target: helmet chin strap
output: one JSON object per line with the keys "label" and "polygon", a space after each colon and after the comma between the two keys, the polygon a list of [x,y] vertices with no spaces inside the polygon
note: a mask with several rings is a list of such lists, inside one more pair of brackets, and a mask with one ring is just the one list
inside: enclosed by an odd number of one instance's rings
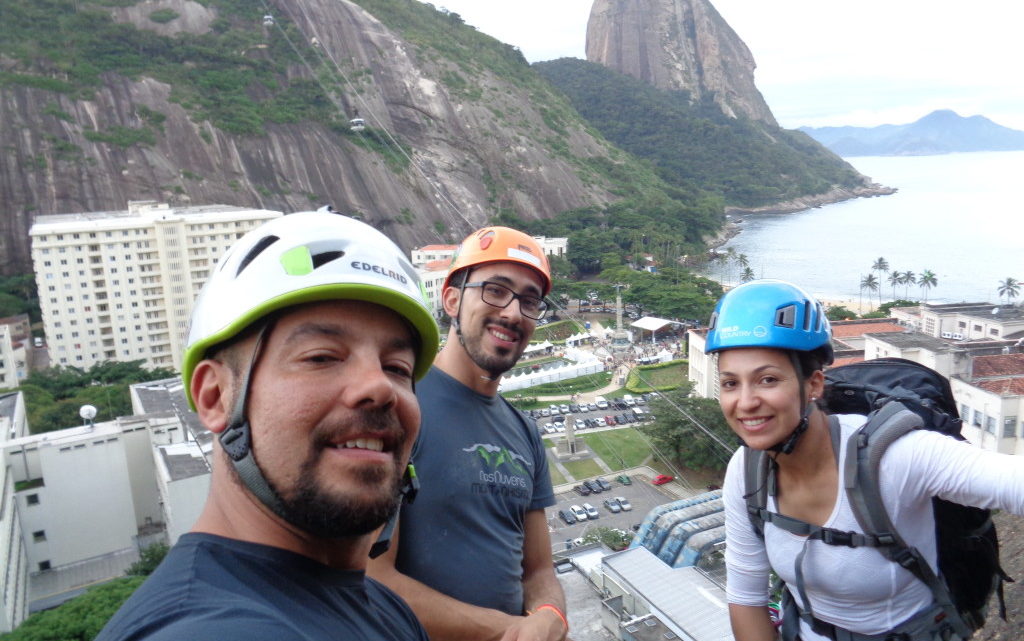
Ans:
{"label": "helmet chin strap", "polygon": [[809,402],[805,400],[805,389],[803,369],[796,354],[791,352],[789,355],[798,379],[799,395],[801,406],[801,418],[790,434],[786,438],[767,449],[773,452],[789,455],[793,452],[801,435],[806,432],[809,426],[809,417],[813,411],[815,398],[811,398]]}

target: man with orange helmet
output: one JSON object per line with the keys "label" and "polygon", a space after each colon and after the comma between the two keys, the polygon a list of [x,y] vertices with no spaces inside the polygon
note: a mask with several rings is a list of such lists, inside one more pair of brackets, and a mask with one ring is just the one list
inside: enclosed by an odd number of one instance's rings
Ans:
{"label": "man with orange helmet", "polygon": [[564,595],[553,570],[550,542],[544,508],[555,504],[545,451],[535,427],[497,393],[501,376],[518,361],[548,307],[545,298],[552,288],[549,263],[537,241],[525,233],[504,227],[488,227],[472,233],[458,248],[442,291],[443,306],[452,321],[447,342],[417,390],[423,414],[421,434],[412,456],[423,484],[416,501],[402,508],[399,527],[389,553],[371,562],[369,572],[404,597],[435,641],[455,639],[510,639],[556,641],[564,638],[568,627],[564,613]]}

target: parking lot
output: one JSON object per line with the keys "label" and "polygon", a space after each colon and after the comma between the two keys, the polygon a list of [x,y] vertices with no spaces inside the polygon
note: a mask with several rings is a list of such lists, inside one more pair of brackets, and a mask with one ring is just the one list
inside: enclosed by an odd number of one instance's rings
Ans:
{"label": "parking lot", "polygon": [[601,409],[594,403],[558,403],[542,410],[531,410],[527,413],[535,420],[538,430],[542,436],[565,432],[564,421],[573,421],[577,431],[585,431],[589,429],[599,429],[606,426],[619,426],[648,421],[651,417],[644,398],[637,396],[631,406],[620,399],[607,400],[607,408]]}
{"label": "parking lot", "polygon": [[[631,477],[632,484],[627,486],[615,480],[615,474],[601,476],[612,486],[610,490],[584,497],[572,490],[556,494],[556,505],[545,509],[553,546],[583,536],[589,528],[604,527],[617,528],[629,531],[634,524],[640,524],[653,507],[675,500],[675,496],[639,477]],[[568,509],[570,505],[581,505],[588,502],[598,510],[599,518],[566,525],[558,516],[558,510]],[[632,505],[632,510],[627,512],[611,513],[604,504],[604,499],[619,496],[627,498]]]}

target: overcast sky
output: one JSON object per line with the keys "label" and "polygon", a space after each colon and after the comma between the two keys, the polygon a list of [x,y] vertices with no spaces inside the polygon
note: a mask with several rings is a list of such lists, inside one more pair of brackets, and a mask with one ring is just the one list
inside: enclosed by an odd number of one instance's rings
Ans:
{"label": "overcast sky", "polygon": [[[854,3],[825,0],[711,0],[713,4],[751,50],[757,64],[754,80],[780,123],[785,127],[847,125],[867,126],[909,123],[936,109],[949,108],[964,116],[981,114],[1003,125],[1024,130],[1024,3],[1019,0],[978,0],[968,3],[945,0],[860,0]],[[585,33],[592,0],[434,0],[433,5],[459,13],[468,24],[503,41],[518,46],[530,62],[566,57],[585,58]]]}

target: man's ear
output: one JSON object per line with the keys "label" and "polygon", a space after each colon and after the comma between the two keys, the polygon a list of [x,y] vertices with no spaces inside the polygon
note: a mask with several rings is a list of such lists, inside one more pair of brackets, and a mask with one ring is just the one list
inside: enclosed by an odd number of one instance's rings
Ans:
{"label": "man's ear", "polygon": [[442,292],[442,302],[445,313],[451,318],[456,318],[459,310],[459,302],[462,292],[459,287],[450,286]]}
{"label": "man's ear", "polygon": [[201,422],[212,432],[219,434],[227,427],[232,408],[234,378],[229,366],[216,360],[206,359],[197,365],[193,373],[190,390]]}

